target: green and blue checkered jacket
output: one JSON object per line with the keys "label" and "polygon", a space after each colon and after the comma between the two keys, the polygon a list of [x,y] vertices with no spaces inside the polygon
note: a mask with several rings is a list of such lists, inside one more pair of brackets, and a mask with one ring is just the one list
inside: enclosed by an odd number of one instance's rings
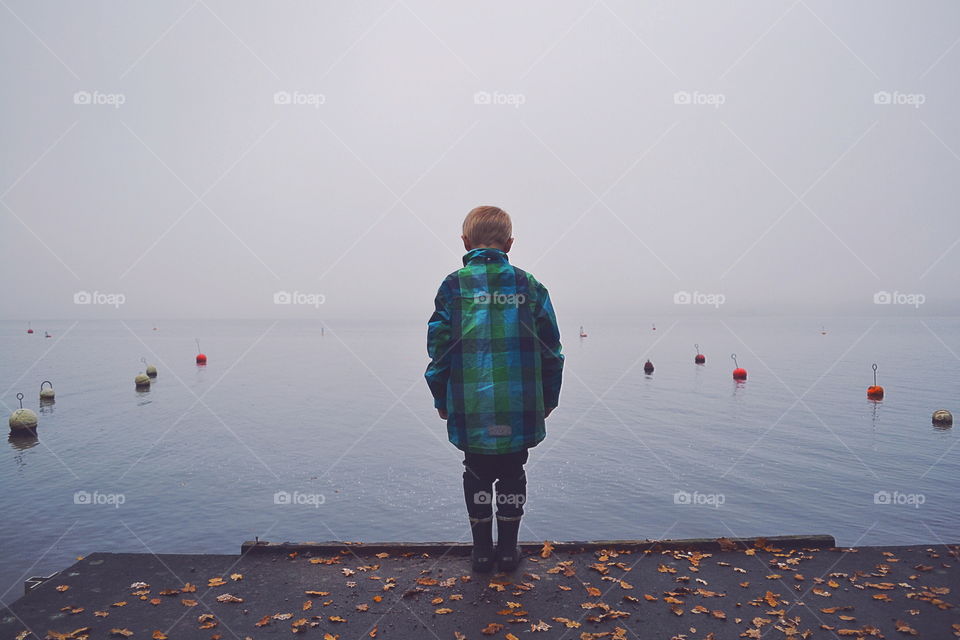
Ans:
{"label": "green and blue checkered jacket", "polygon": [[457,448],[469,453],[488,454],[514,453],[534,446],[545,438],[544,408],[558,405],[564,358],[562,354],[558,327],[547,289],[530,274],[510,264],[505,252],[490,247],[471,250],[463,257],[464,267],[446,277],[440,286],[435,301],[435,310],[428,323],[427,347],[431,360],[424,374],[438,409],[447,409],[448,438]]}

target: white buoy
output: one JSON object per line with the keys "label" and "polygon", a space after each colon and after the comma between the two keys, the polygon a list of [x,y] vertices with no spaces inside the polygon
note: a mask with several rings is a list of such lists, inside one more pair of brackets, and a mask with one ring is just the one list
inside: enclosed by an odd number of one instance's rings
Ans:
{"label": "white buoy", "polygon": [[35,430],[38,424],[38,415],[31,410],[22,408],[22,404],[23,394],[18,392],[17,397],[20,402],[21,407],[14,411],[9,418],[9,426],[12,432],[17,433],[21,433]]}
{"label": "white buoy", "polygon": [[[55,396],[54,390],[51,381],[44,381],[41,385],[40,391],[39,395],[41,400],[53,400]],[[44,385],[50,385],[49,388],[44,388]]]}
{"label": "white buoy", "polygon": [[947,410],[936,410],[932,416],[932,421],[934,425],[946,427],[952,426],[953,422],[953,415]]}
{"label": "white buoy", "polygon": [[151,381],[149,377],[143,373],[139,373],[135,378],[135,385],[138,390],[149,390]]}

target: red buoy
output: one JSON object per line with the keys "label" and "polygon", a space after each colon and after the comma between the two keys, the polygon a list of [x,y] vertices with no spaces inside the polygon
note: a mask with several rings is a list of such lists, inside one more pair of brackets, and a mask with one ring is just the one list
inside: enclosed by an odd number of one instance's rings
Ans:
{"label": "red buoy", "polygon": [[878,366],[875,362],[872,367],[874,374],[874,385],[867,387],[867,397],[872,400],[882,400],[884,396],[884,390],[882,386],[877,385],[877,370]]}
{"label": "red buoy", "polygon": [[654,371],[654,366],[650,360],[649,359],[645,362],[644,366],[644,370],[647,375],[652,374]]}
{"label": "red buoy", "polygon": [[28,321],[28,326],[27,333],[29,334],[33,334],[34,332]]}
{"label": "red buoy", "polygon": [[205,365],[207,362],[207,356],[201,352],[198,339],[195,339],[197,344],[198,350],[198,354],[196,357],[196,364],[201,365]]}
{"label": "red buoy", "polygon": [[737,362],[735,354],[731,354],[731,357],[734,361],[736,367],[733,371],[732,375],[734,380],[742,381],[747,379],[747,372],[745,368],[740,368]]}
{"label": "red buoy", "polygon": [[705,364],[705,356],[699,352],[699,344],[694,344],[695,348],[697,352],[695,359],[695,364]]}
{"label": "red buoy", "polygon": [[28,334],[32,334],[35,332],[31,329],[28,329],[27,332]]}

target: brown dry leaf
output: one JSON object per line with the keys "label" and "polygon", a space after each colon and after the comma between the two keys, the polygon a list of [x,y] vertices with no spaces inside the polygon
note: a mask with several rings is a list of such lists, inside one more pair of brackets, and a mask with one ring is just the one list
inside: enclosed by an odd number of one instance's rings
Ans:
{"label": "brown dry leaf", "polygon": [[198,602],[196,600],[190,599],[181,599],[181,603],[183,606],[192,607],[197,606]]}
{"label": "brown dry leaf", "polygon": [[545,541],[541,550],[540,555],[541,558],[549,558],[554,550],[554,545],[549,541]]}
{"label": "brown dry leaf", "polygon": [[683,609],[676,605],[672,605],[670,608],[673,613],[678,616],[682,616],[684,612],[683,613]]}
{"label": "brown dry leaf", "polygon": [[717,619],[725,620],[727,618],[726,613],[720,610],[712,610],[711,613],[712,617],[713,617]]}
{"label": "brown dry leaf", "polygon": [[910,635],[918,635],[918,633],[915,629],[911,628],[908,624],[900,620],[895,620],[895,627],[897,631]]}
{"label": "brown dry leaf", "polygon": [[677,573],[677,569],[663,564],[659,564],[658,567],[658,572],[674,574]]}
{"label": "brown dry leaf", "polygon": [[269,625],[271,617],[269,614],[263,616],[260,620],[255,623],[255,627],[261,627]]}
{"label": "brown dry leaf", "polygon": [[68,590],[70,588],[69,585],[58,585],[55,589],[59,592],[64,592]]}
{"label": "brown dry leaf", "polygon": [[814,587],[811,591],[815,594],[824,597],[831,597],[832,595],[830,592],[818,587]]}
{"label": "brown dry leaf", "polygon": [[291,623],[291,631],[294,633],[301,633],[307,630],[309,624],[307,618],[300,618]]}
{"label": "brown dry leaf", "polygon": [[197,591],[196,590],[196,586],[188,582],[181,588],[181,592],[185,593],[189,593]]}
{"label": "brown dry leaf", "polygon": [[357,572],[353,570],[348,568],[344,568],[340,570],[344,576],[349,576],[353,575]]}
{"label": "brown dry leaf", "polygon": [[220,577],[216,577],[208,580],[208,587],[222,586],[227,583]]}
{"label": "brown dry leaf", "polygon": [[558,588],[564,591],[571,591],[572,589],[573,588],[565,585],[558,585]]}
{"label": "brown dry leaf", "polygon": [[238,597],[227,593],[217,596],[216,601],[224,603],[240,603],[244,602],[243,598]]}
{"label": "brown dry leaf", "polygon": [[656,601],[657,599],[656,597],[649,594],[644,594],[644,599],[648,601]]}
{"label": "brown dry leaf", "polygon": [[379,595],[374,595],[372,599],[376,602],[378,603],[382,601],[383,597]]}
{"label": "brown dry leaf", "polygon": [[425,586],[433,586],[438,584],[438,580],[433,578],[425,577],[420,577],[415,580],[417,584]]}
{"label": "brown dry leaf", "polygon": [[537,632],[548,631],[552,626],[542,620],[539,620],[537,624],[531,624],[531,632]]}
{"label": "brown dry leaf", "polygon": [[124,628],[122,629],[118,628],[114,628],[110,630],[110,635],[116,635],[124,637],[129,637],[133,635],[133,632],[128,629]]}
{"label": "brown dry leaf", "polygon": [[591,586],[587,586],[586,589],[587,593],[592,597],[600,597],[601,593],[600,589]]}
{"label": "brown dry leaf", "polygon": [[436,615],[437,614],[442,615],[448,614],[453,612],[453,610],[449,608],[439,608],[435,610]]}
{"label": "brown dry leaf", "polygon": [[764,600],[766,601],[769,606],[774,607],[778,605],[779,601],[776,594],[768,590],[764,596]]}
{"label": "brown dry leaf", "polygon": [[389,557],[389,553],[383,552],[375,554],[375,558],[376,557],[380,559],[384,559]]}
{"label": "brown dry leaf", "polygon": [[163,632],[159,630],[155,630],[152,635],[153,640],[168,640],[168,636]]}
{"label": "brown dry leaf", "polygon": [[327,596],[331,593],[330,592],[313,590],[307,590],[303,592],[307,595],[316,596],[322,597]]}
{"label": "brown dry leaf", "polygon": [[568,628],[578,628],[582,625],[580,622],[574,621],[567,618],[561,617],[553,617],[552,619],[556,622],[563,624]]}
{"label": "brown dry leaf", "polygon": [[149,600],[149,604],[156,606],[162,603],[160,598],[153,598]]}
{"label": "brown dry leaf", "polygon": [[455,640],[467,640],[467,639],[466,635],[458,631],[454,631],[454,636]]}
{"label": "brown dry leaf", "polygon": [[493,635],[497,633],[503,629],[503,625],[498,623],[493,622],[490,623],[484,628],[480,631],[485,635]]}
{"label": "brown dry leaf", "polygon": [[94,611],[93,614],[96,617],[107,617],[109,616],[109,612],[105,611]]}
{"label": "brown dry leaf", "polygon": [[239,581],[243,579],[243,575],[239,573],[232,573],[230,576],[231,580],[235,581]]}
{"label": "brown dry leaf", "polygon": [[739,585],[740,587],[744,588],[748,588],[750,584],[749,580],[744,582],[740,582]]}
{"label": "brown dry leaf", "polygon": [[511,633],[506,633],[505,636],[506,640],[520,640],[515,635]]}
{"label": "brown dry leaf", "polygon": [[112,604],[111,605],[111,606],[116,607],[122,607],[127,605],[127,601],[120,601]]}
{"label": "brown dry leaf", "polygon": [[293,617],[293,613],[277,613],[272,616],[273,619],[280,620],[280,621],[287,620]]}
{"label": "brown dry leaf", "polygon": [[356,605],[356,610],[360,612],[365,612],[369,610],[369,606],[367,603],[364,603]]}
{"label": "brown dry leaf", "polygon": [[339,616],[328,616],[328,619],[330,622],[345,623],[347,622],[347,620]]}
{"label": "brown dry leaf", "polygon": [[301,610],[305,611],[309,610],[313,608],[313,600],[309,599],[303,602]]}
{"label": "brown dry leaf", "polygon": [[367,635],[371,638],[376,638],[378,631],[378,627],[376,624]]}
{"label": "brown dry leaf", "polygon": [[876,594],[872,595],[873,599],[886,602],[893,602],[893,600],[886,594]]}
{"label": "brown dry leaf", "polygon": [[435,605],[440,604],[444,601],[442,597],[437,597],[431,600],[431,604]]}
{"label": "brown dry leaf", "polygon": [[324,640],[339,640],[339,635],[334,635],[329,633],[325,633],[324,636]]}

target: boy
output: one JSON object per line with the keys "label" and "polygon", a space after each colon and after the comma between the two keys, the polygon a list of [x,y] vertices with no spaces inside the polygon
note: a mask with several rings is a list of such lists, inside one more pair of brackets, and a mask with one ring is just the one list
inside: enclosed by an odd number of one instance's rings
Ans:
{"label": "boy", "polygon": [[[440,418],[446,420],[450,442],[465,453],[463,481],[464,493],[473,538],[472,563],[473,571],[490,572],[495,562],[501,571],[513,571],[519,563],[518,533],[526,495],[526,479],[523,466],[528,461],[528,450],[545,438],[545,419],[558,404],[564,360],[554,311],[546,288],[530,274],[510,265],[507,255],[513,243],[511,217],[499,207],[483,206],[471,210],[463,222],[464,267],[444,278],[435,300],[435,310],[429,321],[427,340],[431,361],[424,373]],[[497,513],[497,547],[493,547],[493,504]]]}

